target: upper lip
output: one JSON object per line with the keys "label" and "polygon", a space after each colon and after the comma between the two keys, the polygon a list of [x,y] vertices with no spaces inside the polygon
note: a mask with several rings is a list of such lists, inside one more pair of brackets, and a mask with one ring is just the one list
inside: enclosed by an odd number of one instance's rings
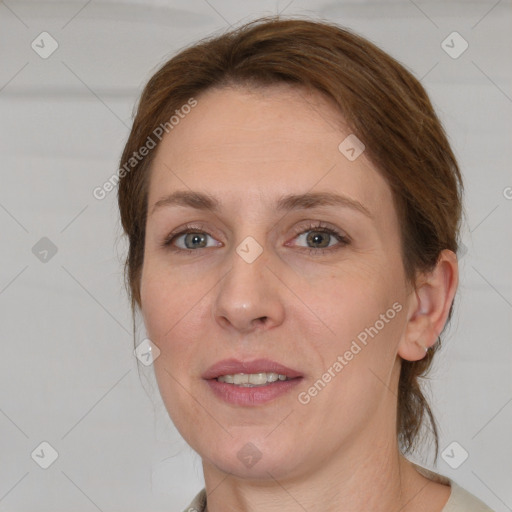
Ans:
{"label": "upper lip", "polygon": [[266,359],[258,359],[250,361],[242,361],[235,359],[226,359],[216,363],[206,370],[202,376],[203,379],[215,379],[220,376],[237,374],[242,373],[246,374],[267,373],[275,373],[284,375],[290,379],[303,376],[299,372],[274,361]]}

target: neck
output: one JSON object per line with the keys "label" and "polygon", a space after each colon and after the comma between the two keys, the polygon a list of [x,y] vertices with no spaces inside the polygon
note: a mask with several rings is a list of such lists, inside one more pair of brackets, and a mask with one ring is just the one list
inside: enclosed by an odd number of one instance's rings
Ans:
{"label": "neck", "polygon": [[412,464],[400,455],[397,444],[390,443],[379,446],[374,437],[371,442],[367,440],[340,448],[340,453],[334,453],[318,467],[308,467],[300,474],[292,479],[279,475],[275,477],[269,471],[266,479],[249,480],[225,473],[207,461],[203,461],[208,512],[245,511],[284,512],[302,510],[366,512],[370,509],[374,512],[388,512],[393,509],[405,512],[424,510],[419,500],[425,493],[421,491],[430,482],[417,473]]}

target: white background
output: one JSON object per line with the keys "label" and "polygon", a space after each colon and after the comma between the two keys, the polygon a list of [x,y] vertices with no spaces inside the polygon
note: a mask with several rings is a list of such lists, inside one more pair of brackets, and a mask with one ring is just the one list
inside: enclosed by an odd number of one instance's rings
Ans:
{"label": "white background", "polygon": [[[463,240],[468,252],[461,257],[461,282],[454,319],[431,377],[434,410],[441,427],[441,450],[456,440],[470,455],[458,469],[451,469],[441,457],[435,470],[452,478],[499,512],[512,511],[512,349],[511,230],[512,194],[511,155],[512,95],[512,5],[510,1],[311,1],[161,0],[25,1],[8,0],[0,4],[0,223],[1,233],[0,272],[0,511],[182,511],[203,484],[200,460],[175,432],[146,368],[140,377],[133,351],[130,311],[123,287],[122,260],[126,246],[121,236],[115,191],[99,202],[91,193],[114,173],[131,124],[133,107],[146,81],[163,61],[187,43],[264,14],[307,15],[338,22],[369,38],[408,67],[423,82],[446,128],[466,180],[466,215]],[[457,60],[446,54],[440,43],[455,30],[470,44]],[[60,454],[47,470],[40,468],[30,455],[45,440]],[[43,59],[30,46],[46,30],[60,45],[50,57]],[[42,263],[31,249],[44,236],[57,247],[57,253]],[[138,342],[144,338],[143,325],[137,335]]]}

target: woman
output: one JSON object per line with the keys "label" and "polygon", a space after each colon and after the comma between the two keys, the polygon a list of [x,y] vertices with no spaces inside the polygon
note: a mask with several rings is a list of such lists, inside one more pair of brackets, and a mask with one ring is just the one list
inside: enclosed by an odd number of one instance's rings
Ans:
{"label": "woman", "polygon": [[182,436],[202,458],[205,486],[187,510],[215,512],[228,510],[463,511],[491,510],[449,479],[409,462],[404,456],[417,445],[423,422],[429,421],[437,445],[436,423],[418,382],[430,366],[451,313],[458,282],[457,247],[461,210],[462,181],[457,164],[441,125],[421,84],[394,59],[358,35],[327,23],[273,18],[259,20],[219,37],[200,42],[173,57],[151,79],[142,94],[134,124],[122,156],[118,196],[122,225],[130,241],[126,270],[133,311],[140,308],[149,338],[161,353],[154,363],[159,389],[170,416]]}

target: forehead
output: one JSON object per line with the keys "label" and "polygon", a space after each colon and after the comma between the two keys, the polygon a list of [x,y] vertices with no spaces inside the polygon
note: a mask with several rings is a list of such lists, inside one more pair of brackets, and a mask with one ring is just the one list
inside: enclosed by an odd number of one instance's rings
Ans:
{"label": "forehead", "polygon": [[351,161],[340,151],[339,146],[351,132],[335,105],[319,93],[286,85],[251,89],[240,87],[209,90],[196,98],[198,104],[162,139],[152,164],[148,202],[150,207],[165,193],[169,193],[176,189],[189,189],[206,191],[240,206],[250,197],[267,198],[292,193],[304,193],[310,191],[338,191],[363,203],[376,207],[391,203],[391,192],[385,180],[377,171],[363,152],[357,159]]}

